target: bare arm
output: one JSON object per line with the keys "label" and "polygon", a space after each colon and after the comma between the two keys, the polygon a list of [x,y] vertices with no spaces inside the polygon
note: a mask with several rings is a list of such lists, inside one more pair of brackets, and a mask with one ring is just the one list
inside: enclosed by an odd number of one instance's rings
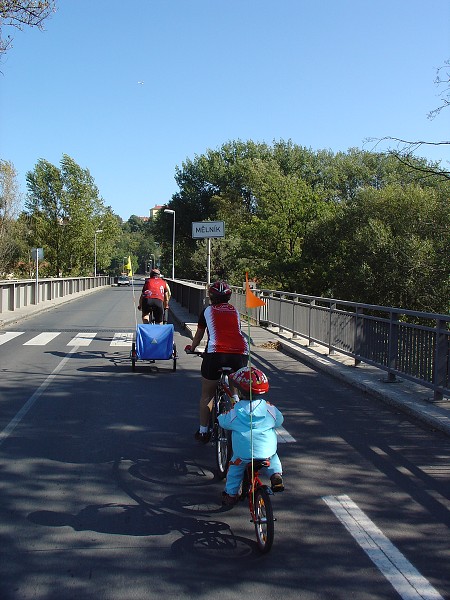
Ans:
{"label": "bare arm", "polygon": [[197,329],[192,342],[191,347],[191,351],[194,351],[197,347],[203,338],[205,331],[205,329],[197,327]]}

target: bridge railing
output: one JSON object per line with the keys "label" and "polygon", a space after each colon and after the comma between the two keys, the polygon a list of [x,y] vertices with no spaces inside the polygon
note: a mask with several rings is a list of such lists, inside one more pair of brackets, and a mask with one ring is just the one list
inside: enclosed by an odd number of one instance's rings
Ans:
{"label": "bridge railing", "polygon": [[[355,366],[363,361],[387,372],[387,381],[395,382],[400,377],[417,382],[433,391],[434,400],[439,400],[450,393],[450,315],[420,312],[400,309],[263,289],[252,291],[265,302],[265,306],[247,311],[245,304],[245,292],[243,288],[233,287],[233,303],[244,317],[250,312],[250,318],[256,323],[275,327],[291,333],[293,337],[307,338],[309,345],[319,344],[327,347],[330,355],[338,351],[355,359]],[[175,281],[169,280],[174,298],[196,316],[200,313],[206,302],[206,284],[199,282]]]}
{"label": "bridge railing", "polygon": [[0,315],[32,305],[43,304],[68,296],[72,296],[103,286],[110,285],[110,276],[98,276],[93,277],[53,278],[48,278],[36,280],[22,280],[0,281]]}

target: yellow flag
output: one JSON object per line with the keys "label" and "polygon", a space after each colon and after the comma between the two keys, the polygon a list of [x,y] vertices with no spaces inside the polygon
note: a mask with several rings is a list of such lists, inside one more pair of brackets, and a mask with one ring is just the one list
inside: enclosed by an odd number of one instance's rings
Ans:
{"label": "yellow flag", "polygon": [[131,259],[129,255],[128,257],[128,261],[126,265],[125,264],[125,269],[129,272],[133,271],[132,270]]}
{"label": "yellow flag", "polygon": [[266,303],[262,300],[260,299],[251,291],[248,280],[248,272],[246,272],[246,308],[256,308],[261,306],[265,306]]}

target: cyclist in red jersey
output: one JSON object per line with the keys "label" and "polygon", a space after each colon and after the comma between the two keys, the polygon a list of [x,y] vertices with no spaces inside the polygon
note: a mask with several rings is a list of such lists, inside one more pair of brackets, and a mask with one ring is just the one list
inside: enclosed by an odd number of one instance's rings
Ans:
{"label": "cyclist in red jersey", "polygon": [[144,324],[149,323],[152,317],[156,324],[162,324],[165,304],[168,305],[169,295],[168,285],[161,277],[159,269],[153,268],[150,273],[150,277],[145,281],[139,301],[138,310],[142,310],[142,320]]}
{"label": "cyclist in red jersey", "polygon": [[223,281],[217,281],[210,286],[208,292],[211,304],[204,309],[199,317],[197,328],[191,344],[184,349],[188,352],[195,351],[207,330],[208,338],[201,368],[202,382],[200,405],[200,426],[194,436],[199,442],[207,443],[210,438],[209,423],[210,411],[209,404],[214,394],[220,376],[219,369],[225,366],[230,367],[235,371],[247,365],[249,349],[247,340],[241,331],[239,311],[229,303],[232,291],[228,284]]}

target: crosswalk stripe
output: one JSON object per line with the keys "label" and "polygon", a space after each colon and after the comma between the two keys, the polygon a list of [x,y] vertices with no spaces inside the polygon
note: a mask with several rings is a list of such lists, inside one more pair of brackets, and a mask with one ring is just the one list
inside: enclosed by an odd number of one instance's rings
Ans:
{"label": "crosswalk stripe", "polygon": [[[56,332],[50,331],[52,332],[41,332],[22,344],[25,346],[44,346],[63,333],[60,331]],[[134,332],[115,332],[110,343],[110,346],[115,347],[131,347],[134,337]],[[98,332],[80,332],[66,345],[71,346],[88,346],[96,336]],[[0,332],[0,345],[4,344],[25,333],[26,332],[21,331],[17,332]]]}
{"label": "crosswalk stripe", "polygon": [[25,332],[4,332],[0,334],[0,345],[5,343],[23,334]]}
{"label": "crosswalk stripe", "polygon": [[61,332],[42,332],[30,340],[24,343],[23,345],[45,345],[58,336]]}
{"label": "crosswalk stripe", "polygon": [[75,336],[67,345],[68,346],[89,346],[92,341],[95,337],[96,336],[96,332],[87,332],[83,333],[80,333]]}
{"label": "crosswalk stripe", "polygon": [[115,333],[112,341],[111,342],[110,346],[122,346],[131,347],[133,338],[133,333]]}
{"label": "crosswalk stripe", "polygon": [[292,437],[284,427],[277,427],[276,430],[278,441],[278,443],[292,443],[296,442],[295,438]]}

